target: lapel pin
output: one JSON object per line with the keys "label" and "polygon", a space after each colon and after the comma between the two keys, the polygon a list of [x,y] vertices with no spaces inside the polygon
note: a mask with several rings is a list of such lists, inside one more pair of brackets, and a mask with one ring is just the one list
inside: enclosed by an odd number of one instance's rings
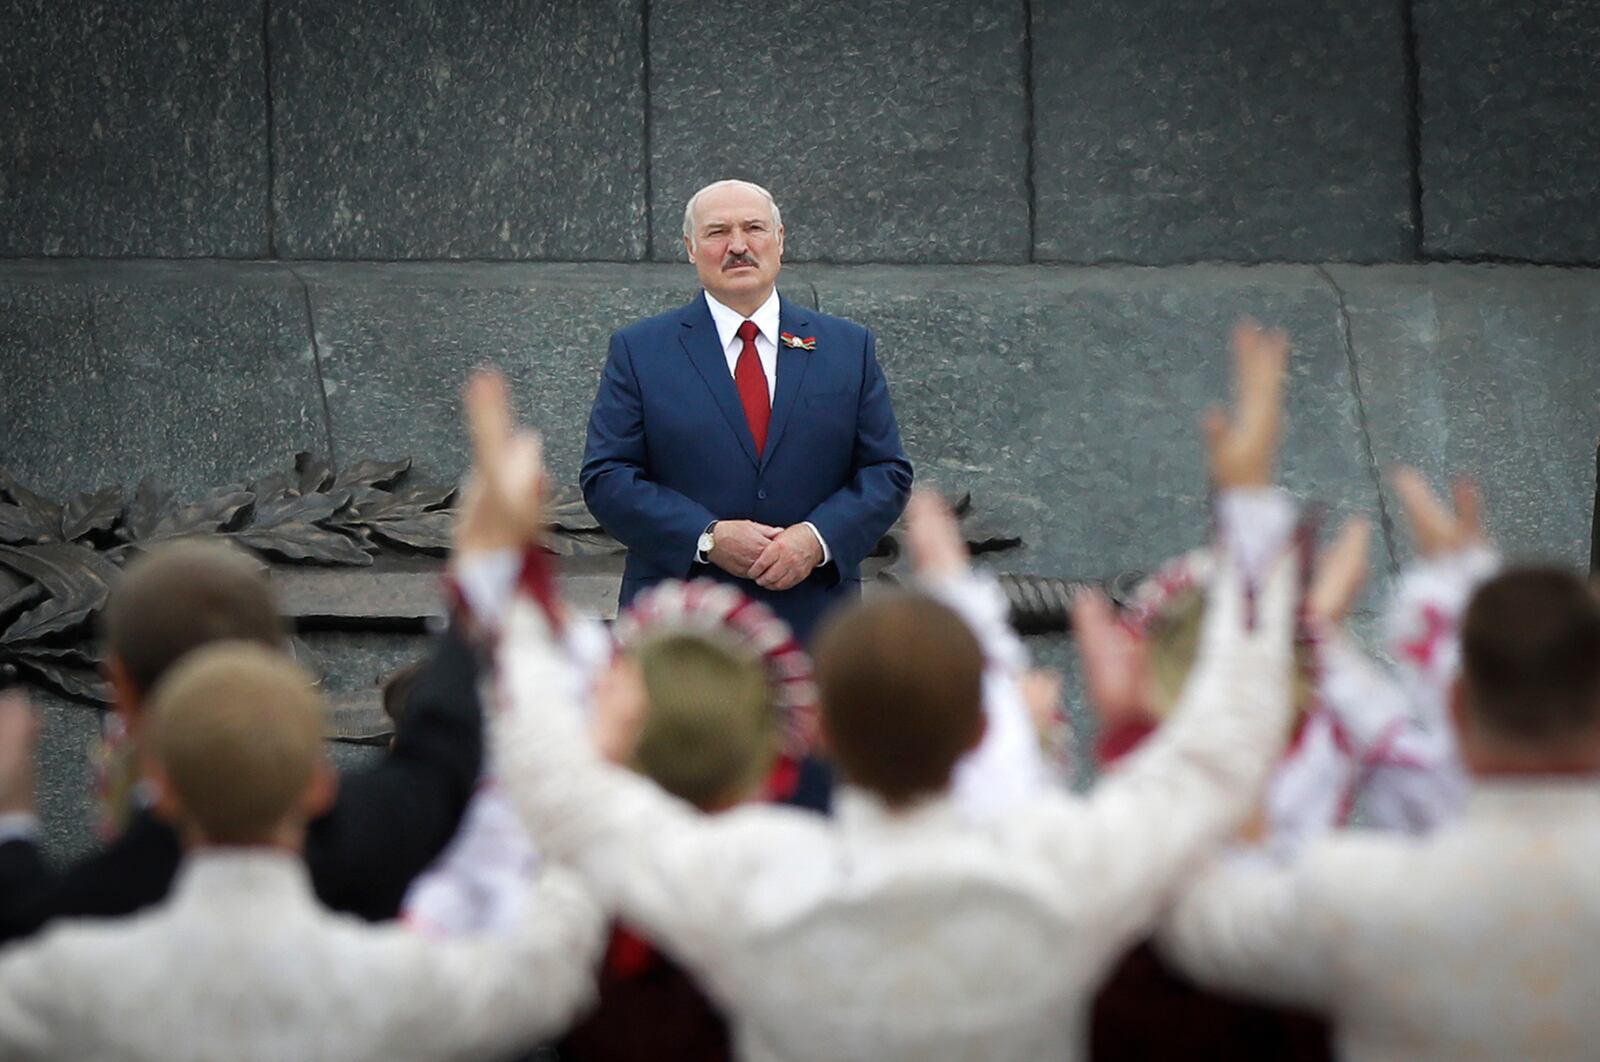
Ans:
{"label": "lapel pin", "polygon": [[815,337],[808,337],[802,338],[790,333],[785,332],[780,334],[780,339],[786,347],[814,351],[816,343]]}

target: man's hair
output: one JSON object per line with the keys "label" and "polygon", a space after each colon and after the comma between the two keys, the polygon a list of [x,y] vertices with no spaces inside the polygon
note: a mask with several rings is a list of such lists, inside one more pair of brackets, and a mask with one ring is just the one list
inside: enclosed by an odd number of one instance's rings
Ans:
{"label": "man's hair", "polygon": [[703,632],[668,632],[645,639],[629,651],[640,666],[649,705],[634,755],[635,767],[670,793],[706,810],[752,791],[770,770],[777,748],[777,726],[765,669],[758,656]]}
{"label": "man's hair", "polygon": [[323,707],[309,674],[282,654],[250,642],[221,642],[196,650],[173,668],[151,693],[146,748],[162,767],[186,817],[194,822],[212,844],[249,844],[263,841],[296,810],[321,756]]}
{"label": "man's hair", "polygon": [[955,762],[981,737],[983,718],[981,703],[982,652],[972,631],[952,610],[926,596],[895,592],[851,608],[828,620],[817,638],[815,655],[823,726],[832,753],[846,777],[896,807],[947,788]]}
{"label": "man's hair", "polygon": [[1463,671],[1469,710],[1493,736],[1513,743],[1549,747],[1590,730],[1600,723],[1600,602],[1576,575],[1554,567],[1520,567],[1503,572],[1480,587],[1469,604],[1462,630]]}
{"label": "man's hair", "polygon": [[198,647],[219,640],[245,640],[276,649],[283,645],[284,631],[261,564],[238,549],[218,542],[184,541],[160,548],[135,561],[112,589],[102,619],[103,636],[109,653],[119,660],[141,695],[149,692],[177,660]]}
{"label": "man's hair", "polygon": [[691,196],[686,205],[683,224],[683,235],[692,242],[696,239],[695,228],[697,207],[701,198],[708,193],[727,187],[742,187],[756,192],[766,200],[771,212],[772,224],[774,231],[782,225],[781,214],[774,198],[766,188],[748,181],[733,179],[715,181],[703,187]]}

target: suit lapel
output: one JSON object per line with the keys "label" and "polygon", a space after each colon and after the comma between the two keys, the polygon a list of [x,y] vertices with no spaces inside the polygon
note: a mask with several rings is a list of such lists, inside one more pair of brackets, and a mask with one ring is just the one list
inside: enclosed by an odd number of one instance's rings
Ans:
{"label": "suit lapel", "polygon": [[[764,468],[777,448],[788,425],[809,364],[815,353],[784,345],[780,337],[778,344],[777,381],[767,439],[760,464]],[[809,312],[780,296],[780,336],[784,333],[804,337],[804,328],[809,322]]]}
{"label": "suit lapel", "polygon": [[[680,318],[682,326],[680,341],[691,363],[699,374],[750,462],[759,466],[754,443],[716,328],[702,293],[685,308]],[[771,448],[771,434],[769,430],[768,453]]]}

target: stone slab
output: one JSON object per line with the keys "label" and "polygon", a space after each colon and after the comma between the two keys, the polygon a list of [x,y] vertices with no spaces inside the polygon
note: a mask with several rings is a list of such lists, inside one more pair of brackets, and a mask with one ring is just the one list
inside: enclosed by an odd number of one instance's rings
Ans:
{"label": "stone slab", "polygon": [[1033,5],[1034,181],[1037,192],[1034,257],[1039,261],[1170,263],[1205,260],[1264,261],[1392,261],[1412,255],[1403,32],[1399,5],[1346,0],[1306,6],[1255,0],[1038,0]]}
{"label": "stone slab", "polygon": [[630,260],[642,258],[645,246],[644,97],[641,44],[641,0],[492,0],[461,6],[411,0],[376,5],[280,0],[270,6],[278,251],[284,257],[393,259],[432,258]]}
{"label": "stone slab", "polygon": [[[341,456],[413,457],[419,478],[451,483],[468,467],[468,445],[461,426],[460,390],[471,368],[494,363],[509,375],[517,408],[544,432],[547,460],[557,483],[576,484],[588,416],[612,331],[631,322],[684,304],[699,290],[689,266],[481,265],[442,267],[415,265],[308,266],[300,270],[312,287],[336,447]],[[782,288],[794,298],[810,302],[811,290],[801,277],[786,272]]]}
{"label": "stone slab", "polygon": [[1129,569],[1146,570],[1204,541],[1208,527],[1207,486],[1198,419],[1206,406],[1226,399],[1229,378],[1228,329],[1245,312],[1288,328],[1295,340],[1282,475],[1292,490],[1324,502],[1339,514],[1376,511],[1376,494],[1364,456],[1335,295],[1313,269],[1197,266],[1179,269],[815,268],[809,272],[824,311],[852,318],[874,329],[905,442],[921,483],[971,493],[986,525],[1022,536],[1025,546],[999,562],[1007,570],[1073,578],[1102,578]]}
{"label": "stone slab", "polygon": [[[1595,446],[1600,433],[1600,368],[1595,353],[1600,337],[1600,277],[1588,271],[1484,266],[1338,268],[1330,271],[1346,294],[1375,456],[1385,469],[1400,461],[1416,464],[1442,489],[1451,474],[1470,473],[1482,482],[1488,527],[1509,554],[1587,565],[1595,489]],[[1401,557],[1410,556],[1409,543],[1400,535]],[[1390,512],[1400,513],[1391,495]]]}
{"label": "stone slab", "polygon": [[1576,0],[1515,4],[1489,0],[1416,0],[1413,13],[1418,48],[1421,136],[1421,182],[1426,251],[1432,255],[1466,257],[1491,256],[1550,262],[1600,262],[1600,220],[1594,206],[1600,198],[1600,97],[1593,89],[1600,72],[1600,6]]}
{"label": "stone slab", "polygon": [[288,273],[276,267],[239,264],[21,262],[0,264],[0,358],[5,383],[0,388],[0,420],[6,440],[0,464],[41,494],[54,497],[116,483],[131,491],[142,476],[154,473],[189,496],[269,470],[290,467],[293,452],[326,450],[321,402],[300,289]]}
{"label": "stone slab", "polygon": [[99,712],[94,708],[29,687],[29,696],[42,720],[36,755],[36,803],[45,851],[55,862],[64,862],[85,853],[95,845],[94,826],[95,814],[90,756],[99,734]]}
{"label": "stone slab", "polygon": [[12,0],[0,5],[0,256],[260,256],[267,250],[267,110],[259,0],[176,0],[160,4]]}
{"label": "stone slab", "polygon": [[658,260],[682,259],[681,225],[685,203],[697,188],[726,176],[753,180],[771,189],[784,213],[788,259],[845,262],[1022,262],[1029,256],[1024,5],[1008,0],[931,4],[910,0],[787,0],[751,5],[729,0],[651,0],[649,11],[653,256]]}

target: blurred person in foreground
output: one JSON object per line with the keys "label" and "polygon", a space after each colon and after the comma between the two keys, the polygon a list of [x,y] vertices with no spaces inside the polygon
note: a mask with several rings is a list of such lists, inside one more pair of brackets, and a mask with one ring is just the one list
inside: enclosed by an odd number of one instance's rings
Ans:
{"label": "blurred person in foreground", "polygon": [[[1348,824],[1359,806],[1361,827],[1420,835],[1455,818],[1464,798],[1465,778],[1441,699],[1429,696],[1451,659],[1454,619],[1467,595],[1440,577],[1430,557],[1404,572],[1387,616],[1397,668],[1393,675],[1364,653],[1344,625],[1366,577],[1369,524],[1355,517],[1319,559],[1302,605],[1296,637],[1296,722],[1288,748],[1273,769],[1259,812],[1244,836],[1276,859],[1287,859],[1331,830]],[[1144,943],[1120,962],[1096,1000],[1093,1029],[1094,1058],[1151,1060],[1208,1057],[1315,1060],[1330,1057],[1327,1027],[1318,1017],[1280,1006],[1242,1000],[1197,986]],[[1102,597],[1087,595],[1074,604],[1073,626],[1091,700],[1103,727],[1097,747],[1102,770],[1115,770],[1118,762],[1151,733],[1194,661],[1194,639],[1212,558],[1200,549],[1169,563],[1142,584],[1126,612],[1116,618]],[[1419,615],[1429,617],[1434,646],[1420,654],[1414,632]],[[1301,549],[1309,553],[1309,527],[1300,528]],[[1413,525],[1426,529],[1426,518],[1408,509]]]}
{"label": "blurred person in foreground", "polygon": [[[275,652],[257,645],[222,641],[189,654],[152,692],[141,747],[155,803],[179,831],[185,852],[171,896],[153,909],[116,921],[64,921],[37,939],[0,950],[0,1056],[8,1059],[279,1060],[493,1058],[563,1026],[590,995],[589,963],[600,941],[601,914],[570,874],[547,869],[520,925],[505,935],[434,941],[399,925],[376,927],[318,904],[302,854],[308,825],[334,801],[338,778],[321,751],[323,706],[307,673]],[[0,742],[15,744],[18,730],[34,725],[25,702],[13,695],[0,704]]]}
{"label": "blurred person in foreground", "polygon": [[[1172,961],[1199,981],[1229,991],[1316,1007],[1331,1016],[1338,1055],[1354,1059],[1593,1059],[1600,1036],[1600,1012],[1593,1006],[1600,981],[1600,858],[1600,604],[1576,574],[1548,567],[1511,567],[1470,588],[1495,566],[1479,527],[1477,495],[1469,483],[1458,486],[1455,511],[1436,500],[1417,473],[1402,469],[1395,478],[1423,557],[1411,596],[1430,601],[1403,647],[1427,688],[1449,674],[1448,711],[1470,783],[1461,817],[1422,839],[1345,831],[1310,842],[1289,863],[1247,850],[1216,860],[1182,891],[1158,938]],[[1458,627],[1451,605],[1467,602]]]}
{"label": "blurred person in foreground", "polygon": [[[562,648],[574,665],[589,737],[601,758],[651,779],[666,792],[708,815],[787,796],[816,740],[816,689],[810,658],[781,618],[729,585],[698,580],[661,583],[636,597],[597,646],[598,625],[583,615],[564,614]],[[1059,710],[1059,680],[1027,668],[1027,652],[1006,622],[1007,604],[996,580],[972,567],[959,528],[947,511],[924,500],[908,516],[907,541],[915,571],[925,587],[959,613],[983,648],[984,740],[956,765],[955,801],[971,816],[992,816],[1050,783],[1035,724]],[[615,924],[598,977],[599,1004],[556,1045],[562,1059],[616,1062],[663,1057],[708,1062],[732,1057],[726,1019],[669,951],[623,920]],[[517,823],[500,784],[490,777],[475,798],[460,835],[436,867],[419,879],[408,895],[403,917],[434,929],[490,928],[505,923],[511,884],[537,860],[536,849]],[[465,497],[453,575],[480,619],[500,624],[520,553],[478,549],[476,531],[484,493],[471,487]]]}
{"label": "blurred person in foreground", "polygon": [[[600,758],[584,734],[577,705],[561,695],[566,668],[555,639],[564,621],[543,551],[538,439],[513,431],[503,382],[483,376],[468,391],[477,478],[489,494],[498,546],[525,548],[519,594],[505,623],[497,664],[504,706],[493,718],[493,755],[506,790],[545,852],[570,861],[607,905],[680,959],[729,1015],[738,1056],[748,1059],[1063,1058],[1081,1053],[1084,1013],[1092,988],[1124,946],[1148,927],[1183,869],[1241,825],[1286,734],[1294,558],[1279,544],[1251,574],[1228,547],[1208,609],[1200,661],[1171,722],[1125,768],[1086,798],[1050,789],[1018,800],[999,814],[974,817],[950,796],[954,766],[983,737],[982,652],[973,633],[952,610],[921,593],[887,594],[840,614],[816,642],[821,732],[846,782],[833,821],[781,807],[747,806],[710,817]],[[1281,334],[1252,329],[1239,352],[1239,418],[1211,440],[1212,468],[1223,489],[1268,487],[1288,344]]]}
{"label": "blurred person in foreground", "polygon": [[[483,761],[483,724],[475,686],[478,662],[457,625],[435,640],[431,655],[411,683],[407,718],[381,762],[343,775],[336,799],[310,824],[304,852],[317,896],[327,906],[374,920],[393,918],[409,882],[432,862],[453,836],[472,792]],[[113,706],[139,759],[149,691],[188,653],[218,640],[240,639],[277,651],[286,651],[285,629],[262,565],[238,549],[216,542],[180,541],[138,557],[111,590],[102,622],[106,672],[113,691]],[[57,917],[126,915],[160,901],[170,890],[181,855],[180,836],[152,807],[147,786],[137,780],[127,823],[118,837],[61,870],[52,869],[35,839],[32,747],[7,749],[0,767],[0,943],[28,935]]]}

